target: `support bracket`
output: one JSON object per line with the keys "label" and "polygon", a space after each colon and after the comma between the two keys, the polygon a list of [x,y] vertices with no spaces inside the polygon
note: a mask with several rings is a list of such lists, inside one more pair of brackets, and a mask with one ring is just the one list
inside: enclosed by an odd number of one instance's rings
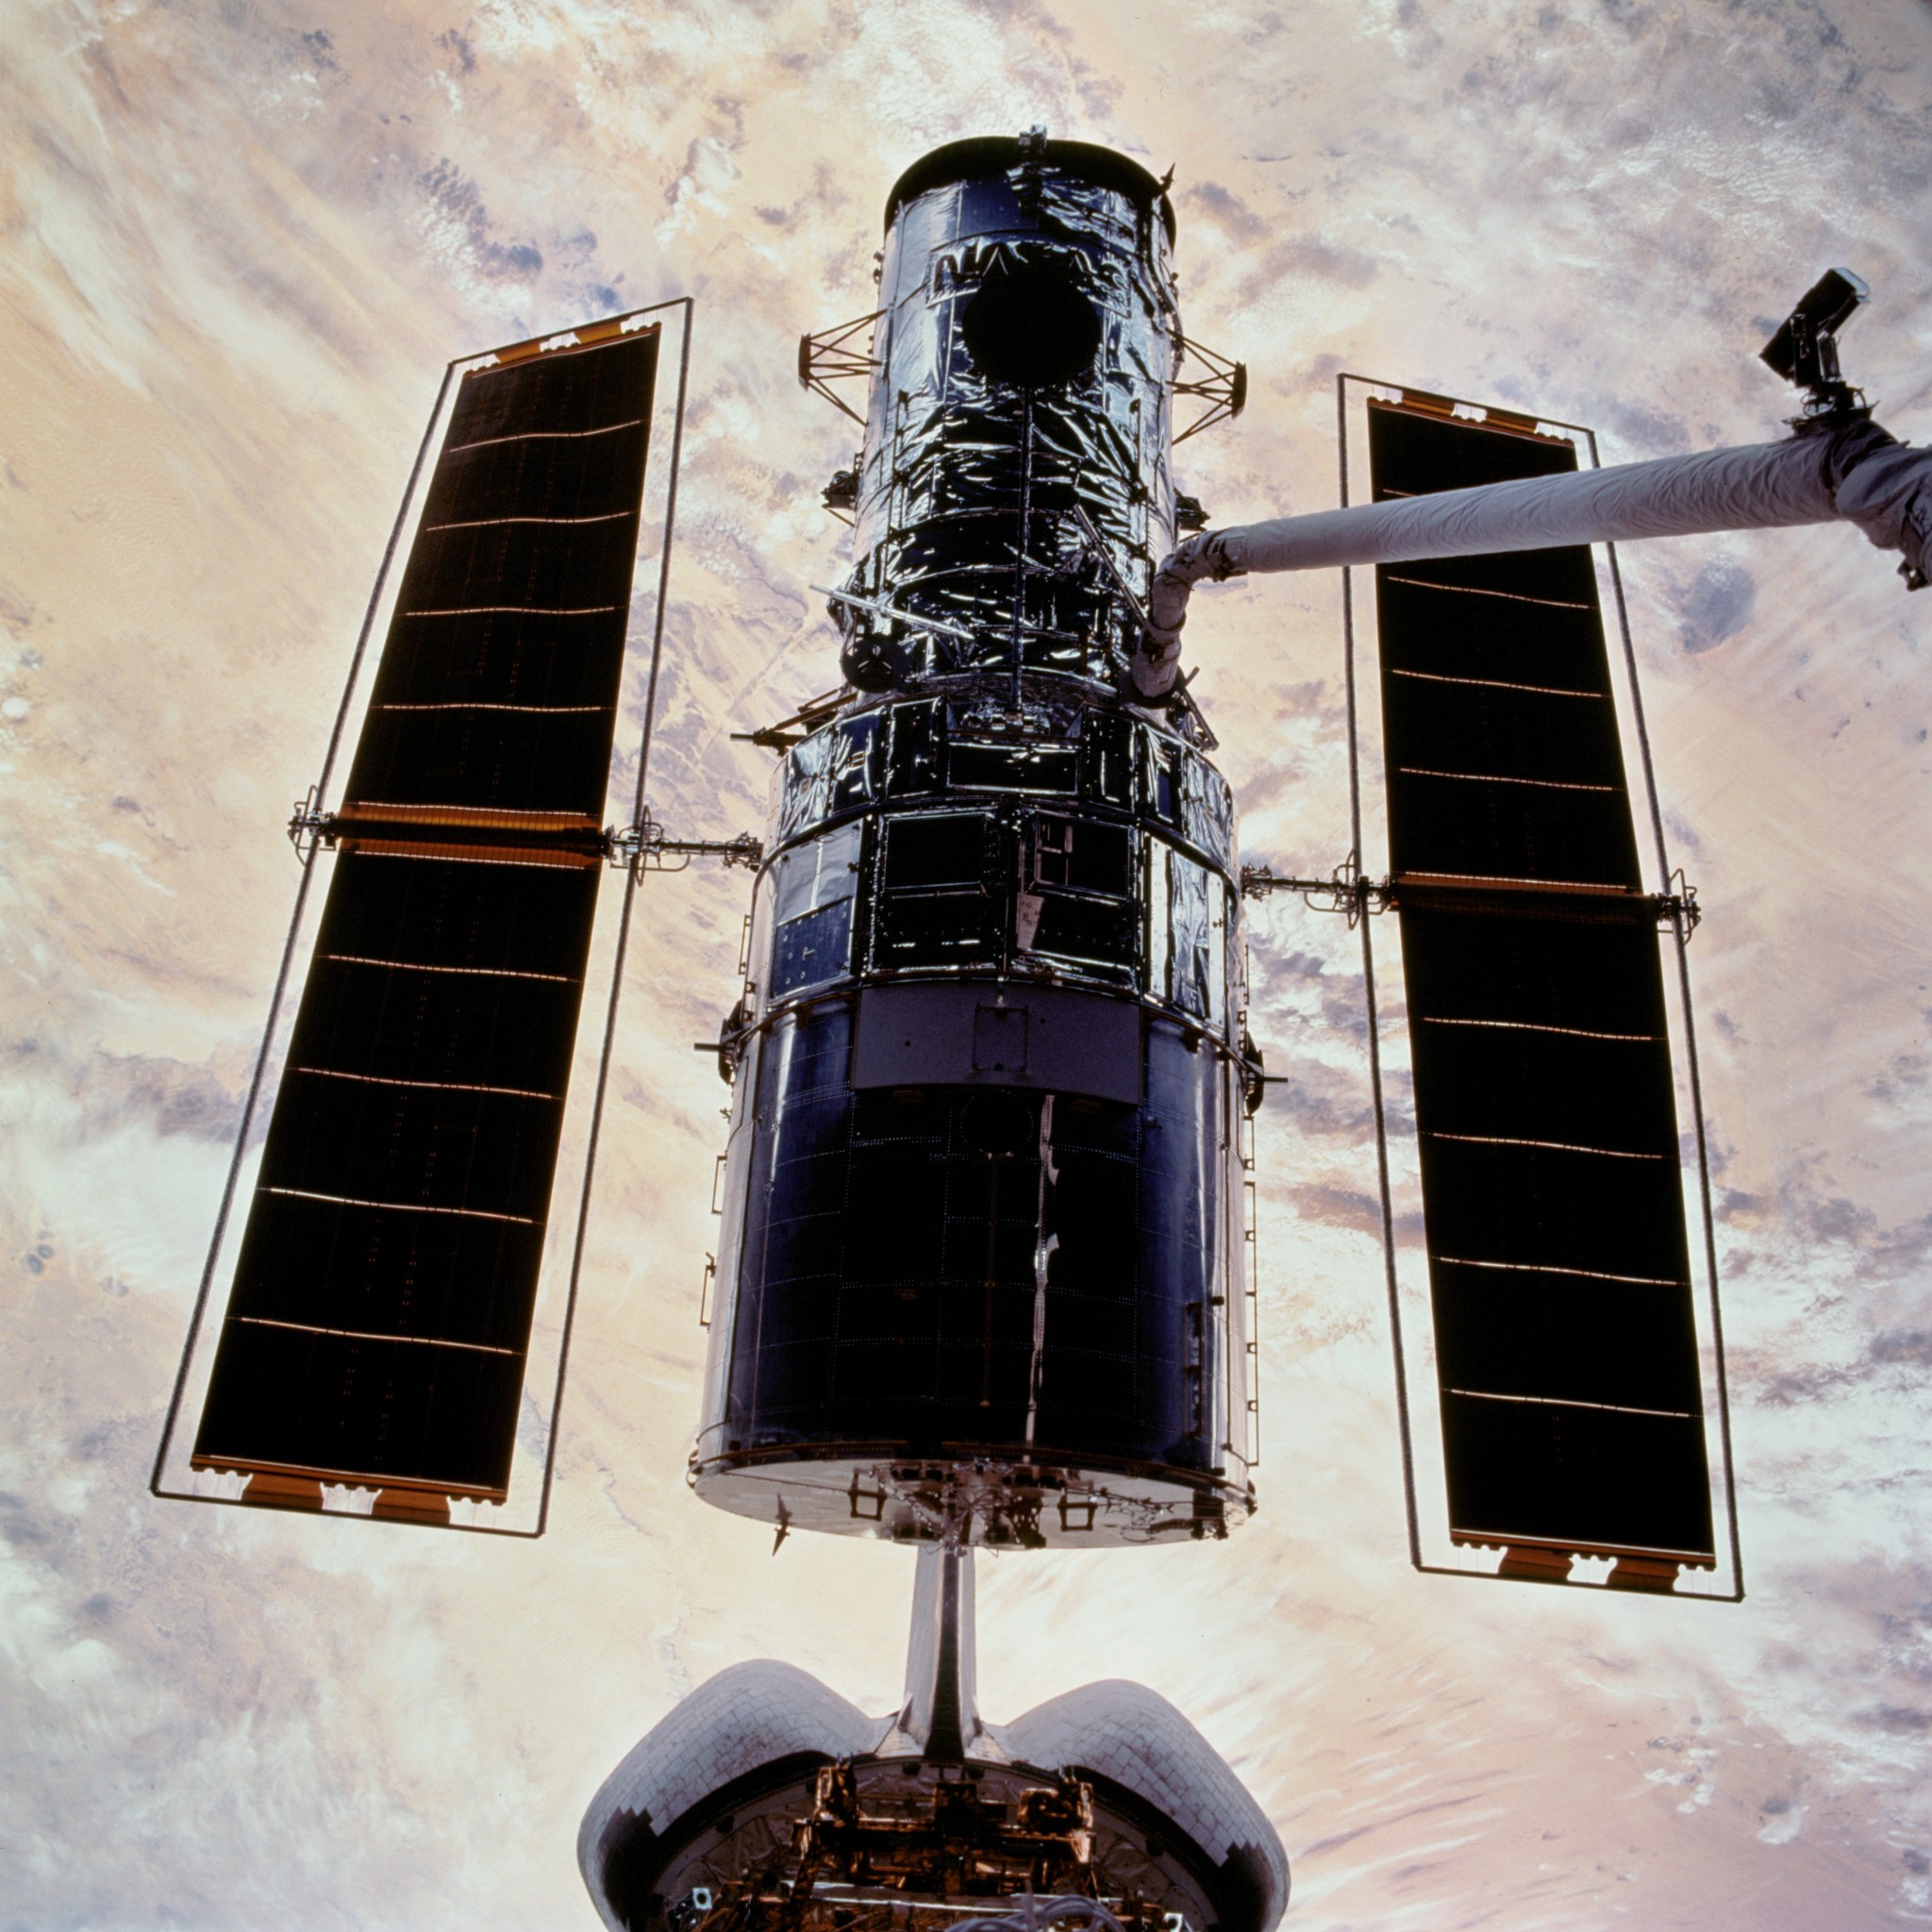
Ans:
{"label": "support bracket", "polygon": [[733,741],[749,742],[783,755],[830,719],[856,695],[851,686],[841,686],[838,690],[812,698],[800,705],[795,712],[775,724],[748,732],[730,733]]}
{"label": "support bracket", "polygon": [[336,843],[336,815],[319,810],[317,787],[311,786],[303,799],[295,802],[287,827],[288,835],[304,868],[309,864],[318,849],[333,849]]}
{"label": "support bracket", "polygon": [[1495,880],[1401,873],[1374,880],[1363,874],[1353,853],[1325,877],[1276,876],[1269,865],[1243,865],[1240,875],[1242,898],[1264,897],[1275,891],[1296,891],[1313,910],[1342,913],[1351,928],[1366,916],[1401,905],[1405,896],[1422,903],[1493,906],[1535,900],[1564,904],[1578,917],[1621,921],[1646,916],[1661,929],[1680,929],[1686,942],[1702,919],[1696,888],[1686,880],[1681,870],[1673,874],[1669,892],[1644,894],[1615,887],[1583,886],[1530,880]]}
{"label": "support bracket", "polygon": [[1183,356],[1193,354],[1205,366],[1204,372],[1196,380],[1176,380],[1172,387],[1174,396],[1190,395],[1203,399],[1208,406],[1202,415],[1173,438],[1174,446],[1219,422],[1235,419],[1242,412],[1247,397],[1248,376],[1245,363],[1224,357],[1193,340],[1183,338],[1178,345]]}
{"label": "support bracket", "polygon": [[870,376],[877,363],[870,352],[862,353],[852,345],[855,338],[887,311],[881,308],[817,333],[807,333],[800,336],[797,368],[800,386],[827,399],[862,426],[865,417],[828,385],[835,381]]}
{"label": "support bracket", "polygon": [[725,841],[672,839],[646,808],[641,818],[630,826],[606,828],[603,846],[609,865],[631,873],[634,879],[644,872],[673,872],[686,870],[693,857],[721,858],[726,866],[740,866],[756,871],[763,857],[762,841],[746,832]]}
{"label": "support bracket", "polygon": [[1241,873],[1241,891],[1244,900],[1284,891],[1299,893],[1311,909],[1343,914],[1351,929],[1366,915],[1386,910],[1393,895],[1391,879],[1373,880],[1362,874],[1353,853],[1324,877],[1276,876],[1269,865],[1242,865]]}

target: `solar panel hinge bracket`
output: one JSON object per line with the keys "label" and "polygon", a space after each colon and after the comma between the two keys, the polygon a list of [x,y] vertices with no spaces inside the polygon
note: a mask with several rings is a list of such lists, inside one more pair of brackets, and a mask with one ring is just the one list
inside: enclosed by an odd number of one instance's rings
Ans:
{"label": "solar panel hinge bracket", "polygon": [[822,331],[800,335],[796,371],[801,387],[820,395],[863,426],[866,418],[828,384],[856,377],[869,380],[877,363],[870,348],[862,352],[855,345],[859,332],[874,324],[887,311],[881,308]]}
{"label": "solar panel hinge bracket", "polygon": [[727,867],[740,866],[756,871],[763,858],[762,841],[746,832],[726,840],[674,840],[647,810],[638,822],[626,827],[608,826],[603,839],[608,862],[637,876],[645,872],[672,872],[687,870],[692,858],[699,857],[720,858]]}
{"label": "solar panel hinge bracket", "polygon": [[1203,373],[1196,378],[1173,381],[1173,396],[1189,395],[1202,399],[1209,407],[1173,440],[1175,445],[1217,424],[1241,416],[1247,401],[1248,373],[1245,363],[1226,357],[1191,339],[1183,339],[1178,345],[1181,358],[1192,354],[1203,365]]}
{"label": "solar panel hinge bracket", "polygon": [[1674,930],[1680,929],[1683,941],[1687,942],[1700,923],[1702,914],[1697,896],[1697,888],[1687,881],[1680,868],[1671,874],[1672,891],[1653,896],[1658,926]]}
{"label": "solar panel hinge bracket", "polygon": [[1343,914],[1351,929],[1365,916],[1386,910],[1391,900],[1393,886],[1391,878],[1373,879],[1362,874],[1353,854],[1324,878],[1275,875],[1268,865],[1243,865],[1240,874],[1242,898],[1262,897],[1278,891],[1298,892],[1311,909]]}
{"label": "solar panel hinge bracket", "polygon": [[337,818],[335,814],[323,811],[318,808],[318,787],[311,786],[303,799],[295,802],[288,826],[288,834],[302,864],[308,866],[318,849],[334,849],[337,841]]}

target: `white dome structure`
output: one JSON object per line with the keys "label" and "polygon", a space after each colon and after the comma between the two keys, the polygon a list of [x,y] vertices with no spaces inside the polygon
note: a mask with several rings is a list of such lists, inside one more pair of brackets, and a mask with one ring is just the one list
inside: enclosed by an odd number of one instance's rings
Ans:
{"label": "white dome structure", "polygon": [[[1079,1793],[1078,1874],[1099,1897],[1129,1899],[1197,1932],[1273,1932],[1289,1900],[1289,1861],[1274,1827],[1225,1760],[1176,1707],[1145,1687],[1120,1679],[1096,1682],[1057,1696],[1004,1726],[981,1722],[974,1694],[972,1552],[926,1544],[920,1553],[905,1695],[898,1712],[871,1719],[808,1673],[764,1659],[733,1666],[694,1690],[630,1751],[594,1796],[578,1833],[579,1864],[608,1932],[691,1932],[717,1911],[774,1888],[791,1902],[815,1882],[801,1844],[801,1822],[822,1815],[827,1773],[851,1791],[859,1817],[891,1820],[902,1837],[965,1793],[978,1832],[1034,1841],[1040,1811],[1071,1791]],[[868,1890],[841,1871],[821,1881],[842,1903]],[[989,1910],[1011,1896],[989,1882]],[[858,1879],[881,1875],[854,1864]]]}

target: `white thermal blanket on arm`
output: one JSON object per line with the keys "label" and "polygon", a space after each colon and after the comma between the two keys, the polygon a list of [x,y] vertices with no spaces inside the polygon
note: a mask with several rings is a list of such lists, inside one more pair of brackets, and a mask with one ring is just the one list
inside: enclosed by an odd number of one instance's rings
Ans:
{"label": "white thermal blanket on arm", "polygon": [[1902,445],[1874,424],[1861,420],[1808,429],[1780,442],[1496,484],[1268,521],[1196,536],[1174,554],[1157,575],[1149,603],[1150,631],[1134,665],[1134,681],[1144,695],[1158,695],[1174,682],[1178,634],[1192,582],[1247,574],[1406,561],[1681,535],[1851,520],[1878,546],[1903,550],[1908,570],[1923,571],[1932,549],[1932,450]]}

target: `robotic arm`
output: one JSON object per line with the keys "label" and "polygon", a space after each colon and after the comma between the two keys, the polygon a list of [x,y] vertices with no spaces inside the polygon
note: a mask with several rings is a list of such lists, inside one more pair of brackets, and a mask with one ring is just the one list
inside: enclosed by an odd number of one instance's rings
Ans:
{"label": "robotic arm", "polygon": [[1393,562],[1667,536],[1846,521],[1856,524],[1874,545],[1902,552],[1907,589],[1924,588],[1932,563],[1932,450],[1902,444],[1880,426],[1839,375],[1833,333],[1863,297],[1863,285],[1836,271],[1811,291],[1765,352],[1765,359],[1808,388],[1811,400],[1793,435],[1780,441],[1348,508],[1201,533],[1174,552],[1156,575],[1147,609],[1149,622],[1131,671],[1139,695],[1155,700],[1171,691],[1178,667],[1178,641],[1192,585],[1247,574]]}

